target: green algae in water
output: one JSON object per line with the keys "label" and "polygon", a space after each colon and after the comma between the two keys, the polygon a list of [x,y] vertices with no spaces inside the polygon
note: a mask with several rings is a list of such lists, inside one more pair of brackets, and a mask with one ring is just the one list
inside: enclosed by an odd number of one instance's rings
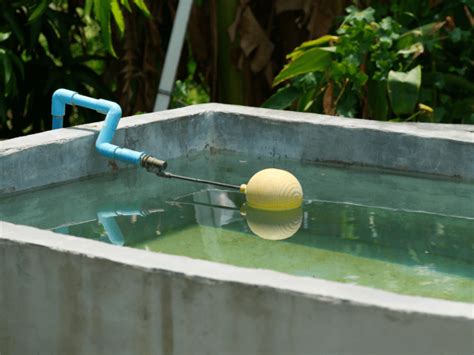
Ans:
{"label": "green algae in water", "polygon": [[237,193],[185,182],[161,179],[143,171],[132,170],[80,182],[0,199],[0,215],[5,220],[115,244],[247,267],[271,269],[296,275],[308,276],[378,288],[399,293],[468,302],[474,302],[473,244],[474,240],[474,184],[390,174],[364,170],[334,168],[277,159],[260,159],[232,154],[200,155],[170,161],[171,172],[238,184],[246,181],[256,172],[266,167],[277,167],[291,170],[299,179],[306,195],[300,218],[301,226],[292,237],[279,241],[265,240],[255,235],[242,212],[243,196]]}

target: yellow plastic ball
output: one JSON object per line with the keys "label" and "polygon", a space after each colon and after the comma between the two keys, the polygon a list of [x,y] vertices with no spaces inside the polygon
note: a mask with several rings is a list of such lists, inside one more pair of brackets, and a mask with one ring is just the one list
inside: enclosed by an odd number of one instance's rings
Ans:
{"label": "yellow plastic ball", "polygon": [[273,211],[283,211],[297,208],[302,205],[303,197],[302,187],[296,177],[287,171],[273,168],[269,168],[256,173],[249,181],[246,185],[241,185],[241,192],[245,192],[247,203],[250,207],[257,209]]}

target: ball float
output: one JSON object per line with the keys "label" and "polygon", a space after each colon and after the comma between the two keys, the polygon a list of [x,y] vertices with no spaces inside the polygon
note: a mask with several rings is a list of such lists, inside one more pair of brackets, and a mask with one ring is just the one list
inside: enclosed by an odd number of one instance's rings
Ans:
{"label": "ball float", "polygon": [[247,205],[255,209],[270,211],[284,211],[298,208],[302,205],[303,197],[303,191],[301,185],[295,176],[284,170],[272,168],[268,168],[260,171],[253,175],[247,184],[240,185],[240,191],[246,195]]}

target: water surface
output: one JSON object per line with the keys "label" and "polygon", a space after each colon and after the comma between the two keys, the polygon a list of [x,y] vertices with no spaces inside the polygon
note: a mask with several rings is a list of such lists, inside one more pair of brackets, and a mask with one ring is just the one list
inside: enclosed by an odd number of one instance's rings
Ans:
{"label": "water surface", "polygon": [[474,184],[391,174],[367,170],[338,168],[277,159],[263,159],[233,154],[203,154],[169,161],[169,171],[236,184],[244,183],[256,172],[266,167],[277,167],[292,171],[299,179],[304,189],[305,201],[301,210],[279,215],[261,213],[245,207],[244,198],[238,192],[216,189],[210,186],[159,178],[147,172],[133,169],[69,184],[8,197],[0,198],[0,215],[2,220],[34,226],[76,236],[153,251],[186,256],[246,267],[270,269],[292,274],[314,277],[378,288],[400,293],[468,302],[474,302]]}

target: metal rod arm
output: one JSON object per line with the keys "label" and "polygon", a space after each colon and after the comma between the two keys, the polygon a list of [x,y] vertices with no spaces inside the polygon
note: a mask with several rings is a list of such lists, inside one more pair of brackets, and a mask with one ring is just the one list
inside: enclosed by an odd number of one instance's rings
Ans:
{"label": "metal rod arm", "polygon": [[193,182],[212,185],[223,187],[227,188],[240,190],[240,186],[224,183],[207,180],[189,177],[185,176],[178,175],[171,173],[162,171],[155,174],[158,175],[156,176],[167,178],[171,178],[183,180]]}

